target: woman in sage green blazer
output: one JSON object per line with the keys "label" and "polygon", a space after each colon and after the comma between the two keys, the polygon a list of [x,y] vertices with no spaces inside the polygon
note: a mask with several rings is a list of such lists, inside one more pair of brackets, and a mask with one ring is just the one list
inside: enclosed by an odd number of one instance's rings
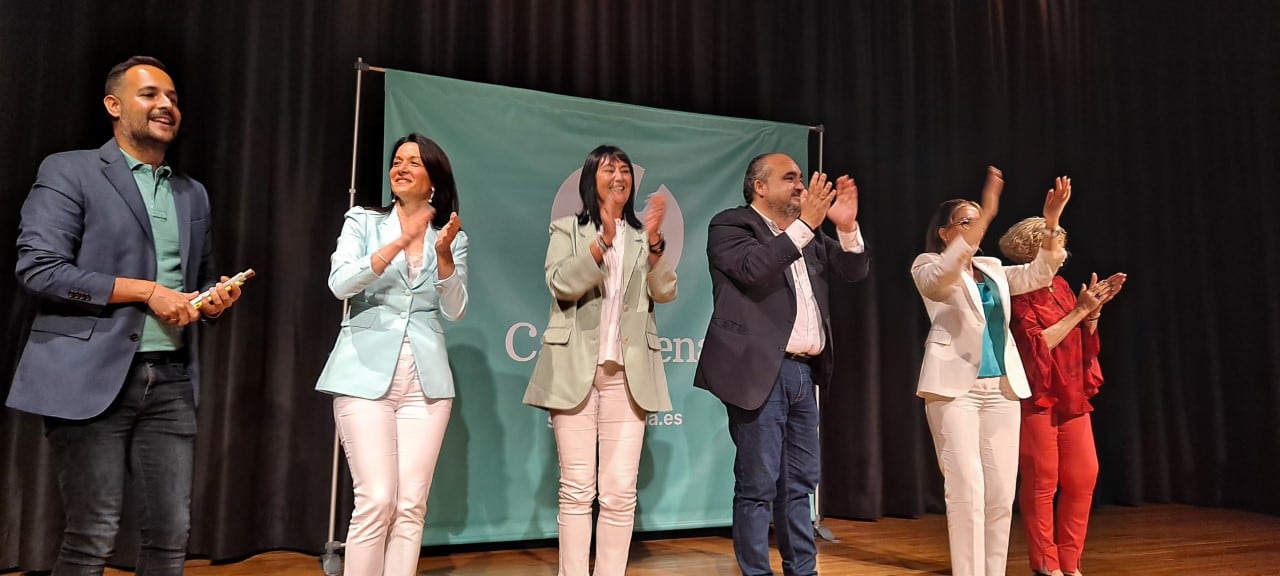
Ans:
{"label": "woman in sage green blazer", "polygon": [[350,209],[331,261],[329,287],[337,298],[349,300],[349,309],[316,389],[334,395],[335,418],[353,477],[354,508],[346,542],[346,574],[408,576],[416,573],[427,496],[451,411],[454,385],[448,361],[441,320],[460,320],[467,307],[467,236],[460,229],[456,188],[449,159],[436,143],[416,133],[396,141],[389,173],[394,200],[390,209]]}
{"label": "woman in sage green blazer", "polygon": [[653,310],[654,304],[673,301],[677,291],[676,273],[663,254],[665,244],[660,229],[665,210],[665,197],[650,197],[643,224],[636,214],[632,163],[623,150],[605,145],[592,150],[585,161],[579,186],[583,208],[580,213],[552,222],[545,267],[547,284],[553,297],[539,357],[524,398],[526,404],[550,410],[560,463],[559,514],[559,576],[587,576],[590,550],[592,505],[599,495],[600,512],[596,533],[596,576],[621,576],[625,571],[634,518],[637,473],[645,426],[644,413],[671,410]]}

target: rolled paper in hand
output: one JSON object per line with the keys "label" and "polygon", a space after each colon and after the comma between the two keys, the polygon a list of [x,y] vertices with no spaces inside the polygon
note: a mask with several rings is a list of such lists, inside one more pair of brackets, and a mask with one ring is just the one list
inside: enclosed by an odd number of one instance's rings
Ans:
{"label": "rolled paper in hand", "polygon": [[[229,278],[226,284],[233,284],[236,286],[242,286],[248,279],[252,278],[257,274],[251,267]],[[201,307],[205,298],[209,297],[212,290],[216,289],[216,284],[215,287],[206,290],[190,301],[191,305],[198,310]]]}

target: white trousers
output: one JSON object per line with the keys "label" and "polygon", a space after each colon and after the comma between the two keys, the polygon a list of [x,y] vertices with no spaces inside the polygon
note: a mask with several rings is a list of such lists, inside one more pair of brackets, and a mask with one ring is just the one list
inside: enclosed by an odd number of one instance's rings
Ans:
{"label": "white trousers", "polygon": [[644,412],[631,400],[622,366],[609,362],[597,368],[594,384],[583,403],[571,410],[552,410],[551,417],[559,456],[560,476],[558,525],[559,533],[559,576],[587,576],[589,572],[592,503],[596,500],[598,483],[599,516],[596,528],[596,557],[595,576],[623,576],[627,565],[637,497],[637,477],[645,427]]}
{"label": "white trousers", "polygon": [[354,508],[346,540],[344,576],[410,576],[416,574],[428,493],[450,415],[453,399],[429,399],[424,396],[411,352],[402,354],[387,394],[377,401],[340,395],[334,399],[335,417],[352,475],[354,488]]}
{"label": "white trousers", "polygon": [[963,396],[953,398],[926,396],[925,409],[939,465],[943,474],[952,574],[956,576],[1003,576],[1006,570],[1012,507],[1016,493],[1020,423],[1020,403],[1004,377],[979,379],[974,387]]}

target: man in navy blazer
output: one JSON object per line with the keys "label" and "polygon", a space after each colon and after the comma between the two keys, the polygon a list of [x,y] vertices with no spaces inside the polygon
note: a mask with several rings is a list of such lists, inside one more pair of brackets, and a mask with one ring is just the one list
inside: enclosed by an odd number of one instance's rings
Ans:
{"label": "man in navy blazer", "polygon": [[[816,385],[829,379],[832,365],[828,286],[834,282],[855,282],[867,277],[869,261],[857,223],[857,189],[852,179],[842,175],[833,186],[824,174],[814,173],[806,190],[799,166],[786,154],[763,154],[750,161],[744,180],[745,206],[722,211],[710,223],[707,248],[714,294],[714,308],[696,371],[695,385],[710,391],[726,405],[731,436],[737,448],[734,467],[733,536],[735,555],[744,576],[773,574],[769,565],[769,523],[773,521],[786,576],[816,574],[816,550],[808,500],[820,479]],[[819,230],[825,218],[836,224],[838,240]]]}
{"label": "man in navy blazer", "polygon": [[[210,207],[205,187],[164,164],[164,155],[182,121],[174,85],[158,59],[136,56],[112,68],[107,77],[104,104],[112,120],[114,138],[99,149],[52,154],[42,163],[35,183],[22,208],[16,271],[20,283],[38,299],[38,308],[6,405],[43,417],[65,508],[66,528],[53,575],[100,574],[113,551],[128,476],[140,477],[144,501],[137,574],[181,575],[187,546],[198,389],[197,319],[217,317],[240,296],[239,288],[215,277],[210,238]],[[212,287],[197,309],[192,299]]]}

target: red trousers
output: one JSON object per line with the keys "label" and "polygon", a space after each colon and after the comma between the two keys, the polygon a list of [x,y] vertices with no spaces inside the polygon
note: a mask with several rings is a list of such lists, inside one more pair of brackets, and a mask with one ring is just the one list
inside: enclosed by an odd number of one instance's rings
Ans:
{"label": "red trousers", "polygon": [[[1046,573],[1059,569],[1069,573],[1079,571],[1098,468],[1098,463],[1089,413],[1064,419],[1047,411],[1032,412],[1033,405],[1024,400],[1023,407],[1019,461],[1021,484],[1019,491],[1019,503],[1027,536],[1029,558],[1032,569]],[[1059,489],[1058,502],[1055,521],[1054,498]]]}

